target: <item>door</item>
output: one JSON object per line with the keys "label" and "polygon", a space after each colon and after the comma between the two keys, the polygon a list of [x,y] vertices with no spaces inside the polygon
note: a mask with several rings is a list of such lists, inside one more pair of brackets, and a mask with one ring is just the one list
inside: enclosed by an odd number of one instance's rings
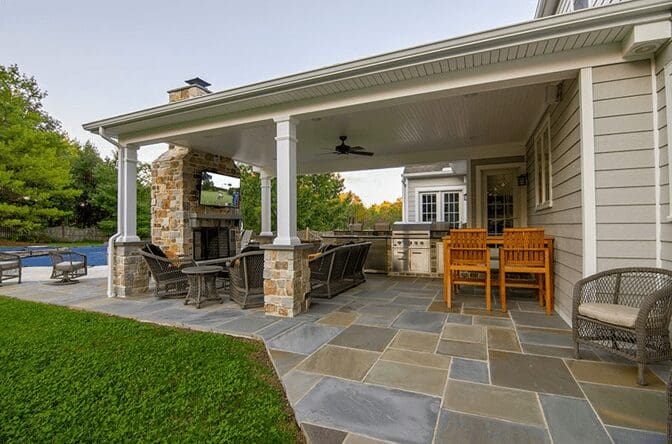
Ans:
{"label": "door", "polygon": [[482,171],[481,198],[481,209],[480,214],[482,215],[481,226],[487,229],[489,235],[502,235],[505,228],[525,226],[526,222],[525,208],[525,193],[526,187],[518,185],[518,177],[521,173],[520,168],[506,168],[504,169],[491,169]]}

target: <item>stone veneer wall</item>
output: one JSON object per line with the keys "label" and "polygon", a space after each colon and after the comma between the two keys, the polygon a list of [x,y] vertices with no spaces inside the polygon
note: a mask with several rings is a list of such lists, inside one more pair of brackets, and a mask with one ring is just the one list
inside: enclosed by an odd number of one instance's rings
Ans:
{"label": "stone veneer wall", "polygon": [[306,296],[310,288],[310,272],[308,260],[308,256],[311,251],[312,245],[308,244],[303,244],[295,247],[286,247],[267,245],[263,247],[265,251],[264,276],[264,289],[265,313],[272,316],[293,317],[308,310],[310,303],[310,298]]}
{"label": "stone veneer wall", "polygon": [[128,242],[126,243],[120,243],[115,245],[113,285],[114,289],[114,294],[119,297],[140,296],[148,291],[149,279],[149,270],[143,258],[137,253],[144,243],[140,242]]}
{"label": "stone veneer wall", "polygon": [[200,219],[215,219],[230,218],[232,224],[237,226],[240,215],[240,209],[211,207],[200,205],[198,187],[201,172],[208,171],[233,176],[240,176],[239,169],[230,158],[171,145],[168,150],[152,163],[152,186],[151,191],[152,219],[151,234],[152,242],[162,248],[169,257],[186,256],[193,257],[193,234],[190,219],[196,217]]}

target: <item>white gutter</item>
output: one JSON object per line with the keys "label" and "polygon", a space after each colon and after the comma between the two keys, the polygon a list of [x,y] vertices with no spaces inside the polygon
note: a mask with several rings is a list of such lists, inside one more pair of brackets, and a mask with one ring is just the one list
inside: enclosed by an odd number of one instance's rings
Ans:
{"label": "white gutter", "polygon": [[125,152],[122,145],[117,141],[106,135],[105,131],[103,127],[98,127],[98,134],[104,139],[117,148],[118,157],[117,162],[118,176],[117,191],[117,232],[108,239],[108,270],[107,297],[116,297],[113,284],[115,263],[114,259],[115,257],[114,253],[116,240],[121,237],[123,232],[122,227],[123,221],[123,217],[120,210],[125,186],[125,179],[122,165]]}

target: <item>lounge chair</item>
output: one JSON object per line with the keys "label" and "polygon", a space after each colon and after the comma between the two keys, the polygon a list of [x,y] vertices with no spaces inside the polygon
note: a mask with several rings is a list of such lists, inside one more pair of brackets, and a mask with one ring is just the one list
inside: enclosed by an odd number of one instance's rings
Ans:
{"label": "lounge chair", "polygon": [[60,251],[56,252],[50,252],[49,254],[52,264],[52,273],[50,279],[60,279],[55,284],[63,285],[74,284],[78,282],[76,278],[88,275],[87,274],[87,257],[83,254],[72,251]]}
{"label": "lounge chair", "polygon": [[658,268],[619,268],[595,274],[577,282],[574,288],[572,320],[575,358],[580,358],[579,345],[584,344],[599,348],[633,361],[638,364],[638,385],[646,385],[644,371],[647,364],[668,360],[672,358],[672,348],[669,335],[669,326],[672,313],[672,271]]}
{"label": "lounge chair", "polygon": [[147,243],[139,252],[145,260],[156,283],[155,292],[157,298],[168,298],[181,297],[187,294],[189,287],[189,281],[187,276],[180,271],[183,268],[197,265],[192,261],[185,261],[177,263],[167,258],[165,254],[158,246]]}
{"label": "lounge chair", "polygon": [[22,276],[21,257],[16,254],[0,252],[0,285],[2,285],[2,282],[7,280],[12,279],[18,278],[18,282],[20,285]]}
{"label": "lounge chair", "polygon": [[311,273],[311,286],[310,297],[316,297],[329,298],[365,282],[363,267],[371,245],[370,241],[362,243],[343,245],[325,251],[309,261]]}
{"label": "lounge chair", "polygon": [[230,298],[239,304],[243,309],[264,306],[264,280],[263,276],[264,264],[264,251],[259,250],[239,254],[233,258],[228,263],[228,267],[230,283],[229,290]]}

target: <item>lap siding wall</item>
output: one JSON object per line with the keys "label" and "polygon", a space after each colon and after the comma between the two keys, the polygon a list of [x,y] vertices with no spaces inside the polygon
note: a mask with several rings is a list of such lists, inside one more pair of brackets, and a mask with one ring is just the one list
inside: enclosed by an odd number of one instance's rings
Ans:
{"label": "lap siding wall", "polygon": [[667,268],[672,268],[672,222],[667,220],[670,214],[669,183],[669,168],[667,133],[667,111],[665,83],[664,75],[663,71],[666,64],[672,62],[672,44],[669,44],[659,52],[655,60],[658,115],[660,166],[660,217],[662,222],[661,227],[661,251],[662,267]]}

